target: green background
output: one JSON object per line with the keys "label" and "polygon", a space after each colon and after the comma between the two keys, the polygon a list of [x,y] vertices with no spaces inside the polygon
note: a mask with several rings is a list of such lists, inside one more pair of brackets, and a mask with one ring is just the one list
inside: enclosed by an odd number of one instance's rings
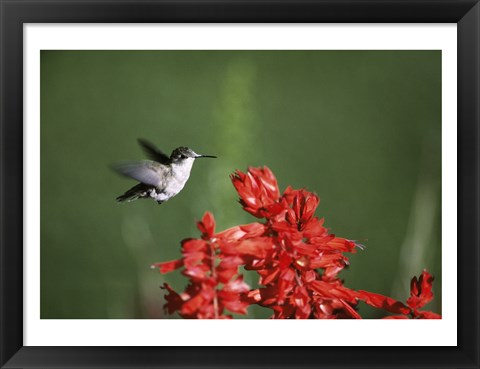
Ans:
{"label": "green background", "polygon": [[[55,51],[41,51],[41,318],[163,318],[163,291],[159,288],[165,281],[180,289],[186,280],[177,272],[163,276],[149,268],[150,264],[180,257],[180,240],[199,236],[194,223],[208,210],[216,216],[218,230],[256,220],[242,210],[228,176],[236,169],[267,165],[275,173],[282,191],[289,185],[316,192],[322,200],[315,215],[326,218],[326,226],[338,236],[362,241],[368,248],[350,256],[351,266],[342,273],[346,286],[389,295],[404,302],[408,296],[410,278],[426,268],[435,275],[435,300],[426,307],[441,314],[441,51]],[[199,153],[217,155],[218,159],[196,161],[189,181],[181,193],[161,206],[146,200],[120,204],[114,198],[136,183],[109,170],[111,163],[145,158],[136,142],[137,138],[147,138],[167,153],[179,146],[187,146]],[[384,312],[359,305],[362,316],[373,318],[383,316]],[[248,318],[270,317],[270,309],[250,308]]]}

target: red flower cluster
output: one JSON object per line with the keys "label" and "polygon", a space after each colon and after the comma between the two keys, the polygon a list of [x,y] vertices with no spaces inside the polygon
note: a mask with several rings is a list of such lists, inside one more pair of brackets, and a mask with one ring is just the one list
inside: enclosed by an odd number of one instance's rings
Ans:
{"label": "red flower cluster", "polygon": [[434,278],[425,269],[417,281],[417,277],[413,277],[411,281],[411,287],[410,298],[407,299],[407,306],[400,302],[388,297],[381,295],[365,291],[358,291],[358,298],[375,307],[384,309],[395,314],[404,314],[402,315],[385,316],[385,319],[407,319],[410,317],[416,319],[441,319],[441,315],[428,311],[424,311],[418,310],[433,299],[432,286]]}
{"label": "red flower cluster", "polygon": [[[171,314],[178,311],[183,318],[199,318],[203,319],[218,318],[232,318],[225,314],[225,309],[238,314],[246,314],[248,303],[240,300],[241,294],[248,292],[250,288],[243,280],[242,276],[238,274],[238,267],[243,261],[237,256],[238,252],[230,241],[234,239],[240,239],[245,235],[263,233],[263,227],[258,228],[257,225],[236,227],[216,235],[214,234],[215,224],[213,216],[208,211],[197,225],[202,234],[202,239],[187,239],[182,242],[182,259],[152,265],[158,267],[161,273],[167,273],[184,266],[182,274],[190,278],[190,283],[182,294],[177,293],[165,282],[164,287],[167,291],[165,309]],[[259,244],[254,244],[252,249],[256,252]]]}
{"label": "red flower cluster", "polygon": [[[316,195],[305,190],[295,190],[288,187],[281,196],[274,174],[267,168],[249,168],[247,173],[237,172],[230,177],[240,197],[240,202],[245,210],[256,217],[265,219],[264,223],[255,223],[234,227],[219,233],[214,233],[215,223],[212,215],[207,212],[197,226],[202,234],[202,239],[189,239],[182,242],[182,259],[156,264],[162,274],[184,266],[183,274],[191,280],[184,293],[178,294],[166,283],[167,294],[165,307],[169,313],[178,311],[181,316],[187,318],[230,318],[224,310],[245,315],[249,304],[256,304],[272,309],[274,318],[362,318],[357,311],[358,302],[363,301],[370,305],[398,315],[387,318],[440,318],[438,314],[417,310],[433,299],[432,288],[433,277],[425,271],[420,278],[412,280],[411,295],[406,305],[389,297],[365,291],[356,291],[346,287],[337,275],[349,262],[344,253],[354,252],[363,246],[354,241],[337,237],[323,227],[324,221],[313,216],[320,200]],[[237,270],[239,266],[258,272],[261,288],[250,290]]]}
{"label": "red flower cluster", "polygon": [[260,277],[259,283],[265,287],[250,291],[247,295],[250,302],[271,308],[274,312],[274,318],[329,318],[338,317],[355,318],[360,317],[351,306],[357,303],[355,293],[344,288],[336,276],[349,263],[343,252],[355,252],[355,243],[328,233],[327,229],[323,227],[323,221],[313,216],[320,200],[315,194],[302,190],[294,190],[289,187],[280,197],[276,179],[268,168],[258,169],[250,168],[247,174],[237,171],[232,177],[232,181],[240,196],[240,202],[245,210],[258,217],[266,218],[266,234],[272,243],[265,257],[256,257],[246,262],[245,269],[256,270]]}

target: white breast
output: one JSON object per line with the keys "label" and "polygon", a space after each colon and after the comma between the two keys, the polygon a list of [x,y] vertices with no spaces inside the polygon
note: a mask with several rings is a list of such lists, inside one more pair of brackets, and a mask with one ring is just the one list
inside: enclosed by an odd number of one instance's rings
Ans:
{"label": "white breast", "polygon": [[172,172],[173,176],[167,185],[164,191],[169,195],[173,196],[182,190],[186,183],[189,178],[192,167],[195,159],[193,158],[190,158],[183,160],[181,164],[172,164]]}

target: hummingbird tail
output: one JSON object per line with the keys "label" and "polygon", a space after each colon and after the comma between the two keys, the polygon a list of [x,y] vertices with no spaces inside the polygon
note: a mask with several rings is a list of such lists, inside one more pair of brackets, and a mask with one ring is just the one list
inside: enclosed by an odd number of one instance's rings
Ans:
{"label": "hummingbird tail", "polygon": [[148,190],[152,189],[151,188],[151,186],[141,183],[131,188],[122,195],[119,196],[115,199],[119,202],[123,202],[126,201],[128,202],[136,200],[143,197],[147,197],[148,193]]}
{"label": "hummingbird tail", "polygon": [[116,200],[119,202],[131,201],[135,200],[139,198],[139,196],[135,195],[127,195],[127,193],[126,193],[122,195],[117,197]]}

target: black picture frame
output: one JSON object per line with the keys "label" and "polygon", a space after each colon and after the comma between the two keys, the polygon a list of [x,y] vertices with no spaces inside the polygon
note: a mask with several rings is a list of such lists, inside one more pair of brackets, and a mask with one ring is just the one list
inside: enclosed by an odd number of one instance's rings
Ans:
{"label": "black picture frame", "polygon": [[[229,0],[122,1],[102,0],[93,1],[75,0],[52,1],[48,0],[0,0],[1,24],[1,106],[0,217],[1,280],[0,363],[2,368],[218,368],[368,368],[479,368],[479,236],[478,227],[479,203],[480,43],[480,0],[296,0],[247,1]],[[23,347],[23,62],[23,23],[137,23],[177,22],[306,23],[314,22],[339,23],[457,23],[458,29],[458,304],[458,346],[454,347],[186,347]],[[285,337],[285,344],[295,341],[295,337]]]}

